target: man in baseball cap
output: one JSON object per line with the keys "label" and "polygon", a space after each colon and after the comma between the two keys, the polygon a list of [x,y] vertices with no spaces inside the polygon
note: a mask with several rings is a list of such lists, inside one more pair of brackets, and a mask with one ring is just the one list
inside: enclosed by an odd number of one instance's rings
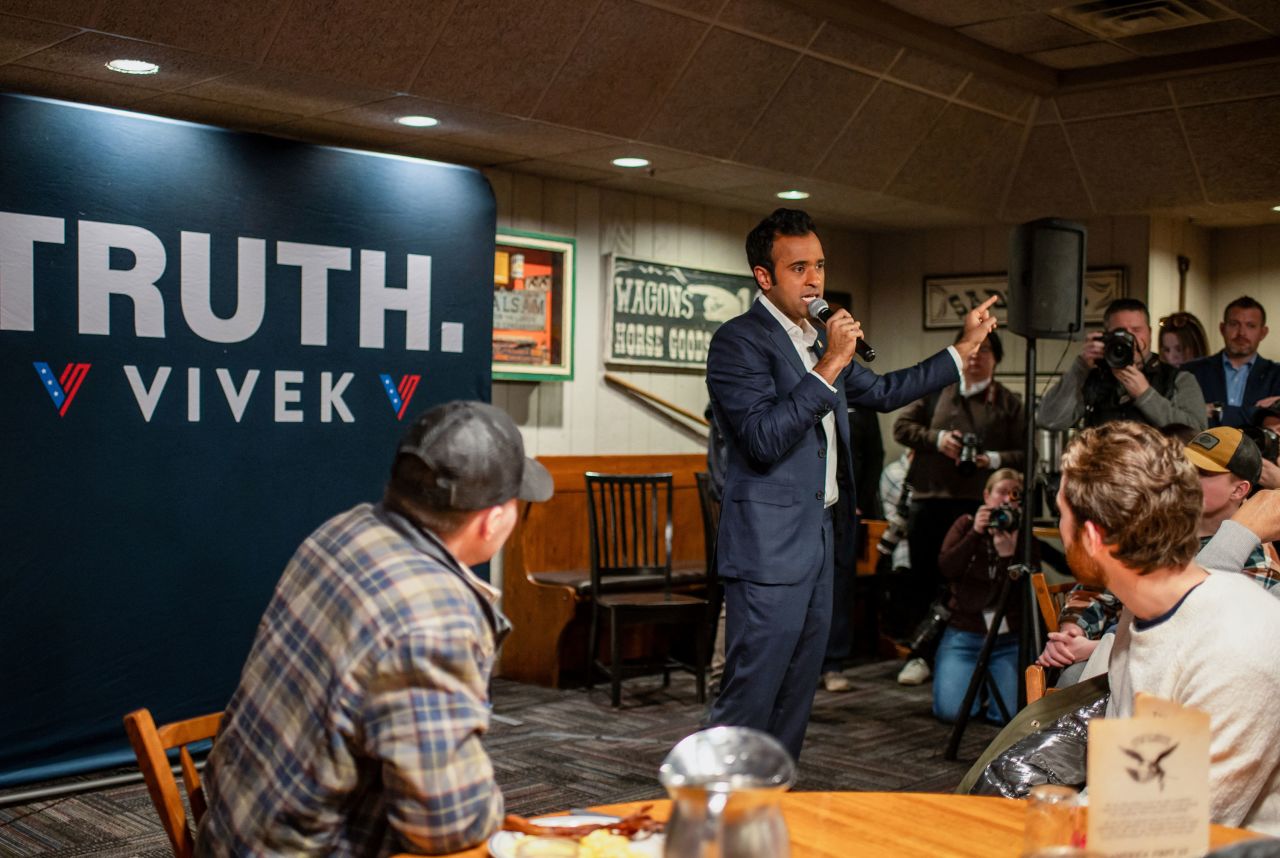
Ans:
{"label": "man in baseball cap", "polygon": [[197,838],[197,855],[345,855],[454,852],[480,843],[501,824],[504,802],[480,738],[489,726],[488,682],[497,650],[510,625],[497,607],[499,593],[472,573],[469,566],[487,561],[499,550],[516,525],[518,500],[546,501],[554,483],[544,466],[526,456],[519,431],[507,413],[481,402],[450,402],[420,416],[399,443],[382,503],[358,505],[325,523],[300,546],[275,589],[205,769],[204,786],[208,804]]}

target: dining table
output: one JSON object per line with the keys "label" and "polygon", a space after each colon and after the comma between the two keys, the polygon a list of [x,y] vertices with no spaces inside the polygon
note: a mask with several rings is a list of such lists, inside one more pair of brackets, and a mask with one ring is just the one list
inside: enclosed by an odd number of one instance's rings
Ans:
{"label": "dining table", "polygon": [[[937,793],[885,792],[832,792],[789,792],[780,796],[780,806],[789,831],[792,858],[937,858],[944,855],[959,858],[1015,858],[1022,853],[1026,804],[1022,800]],[[666,798],[591,807],[593,813],[625,816],[651,804],[651,815],[664,820],[671,810]],[[1213,849],[1262,835],[1242,829],[1211,825],[1210,844]],[[481,858],[490,854],[484,844],[465,851],[452,853],[451,858]]]}

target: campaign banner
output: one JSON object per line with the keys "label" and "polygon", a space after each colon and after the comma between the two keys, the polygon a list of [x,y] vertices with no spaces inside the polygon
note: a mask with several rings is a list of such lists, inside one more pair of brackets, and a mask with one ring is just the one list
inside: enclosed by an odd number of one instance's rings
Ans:
{"label": "campaign banner", "polygon": [[691,368],[704,368],[711,337],[721,324],[747,311],[755,294],[756,286],[753,277],[638,260],[614,255],[609,258],[610,286],[606,301],[605,360],[610,363]]}
{"label": "campaign banner", "polygon": [[329,148],[116,111],[15,96],[0,96],[0,431],[3,690],[0,694],[0,785],[131,760],[120,717],[136,707],[150,707],[159,722],[222,709],[233,690],[263,609],[287,561],[303,539],[330,516],[381,495],[399,436],[419,413],[452,398],[490,400],[495,202],[489,185],[477,171],[422,160]]}

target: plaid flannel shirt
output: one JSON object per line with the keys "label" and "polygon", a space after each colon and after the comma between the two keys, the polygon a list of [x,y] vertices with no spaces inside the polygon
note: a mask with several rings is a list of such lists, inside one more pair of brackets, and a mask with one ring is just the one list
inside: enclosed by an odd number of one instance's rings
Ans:
{"label": "plaid flannel shirt", "polygon": [[326,522],[301,545],[286,568],[268,607],[204,773],[208,805],[197,839],[197,855],[286,855],[378,856],[400,851],[447,853],[479,843],[499,826],[504,804],[480,737],[489,727],[488,680],[505,620],[493,606],[498,594],[458,563],[437,540],[392,512],[365,503]]}

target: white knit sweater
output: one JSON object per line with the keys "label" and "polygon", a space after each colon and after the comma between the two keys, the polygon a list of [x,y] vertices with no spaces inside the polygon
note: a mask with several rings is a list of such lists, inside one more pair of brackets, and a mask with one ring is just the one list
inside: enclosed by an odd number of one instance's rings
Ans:
{"label": "white knit sweater", "polygon": [[1173,615],[1154,626],[1139,630],[1130,611],[1122,612],[1110,661],[1108,718],[1132,715],[1134,693],[1142,691],[1208,712],[1211,719],[1210,770],[1211,818],[1214,823],[1244,827],[1280,836],[1280,662],[1275,653],[1280,630],[1280,603],[1243,575],[1214,572],[1193,590]]}

